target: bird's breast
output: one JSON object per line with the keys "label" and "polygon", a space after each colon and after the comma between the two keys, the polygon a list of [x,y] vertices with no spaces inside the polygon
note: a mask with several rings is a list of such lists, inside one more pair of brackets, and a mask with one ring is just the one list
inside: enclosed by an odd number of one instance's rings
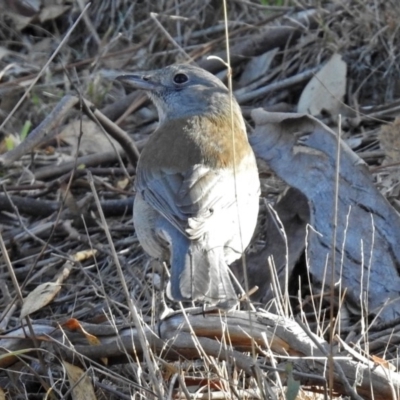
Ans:
{"label": "bird's breast", "polygon": [[214,169],[233,167],[234,164],[239,165],[252,151],[248,141],[247,136],[242,127],[242,121],[236,118],[232,121],[228,116],[194,116],[189,118],[169,120],[163,123],[150,138],[141,155],[140,167],[148,167],[155,164],[171,170],[176,168],[183,171],[198,163]]}

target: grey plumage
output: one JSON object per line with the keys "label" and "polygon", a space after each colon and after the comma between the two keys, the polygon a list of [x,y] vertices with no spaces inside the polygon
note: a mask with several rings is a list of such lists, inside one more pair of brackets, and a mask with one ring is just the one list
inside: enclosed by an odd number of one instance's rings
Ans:
{"label": "grey plumage", "polygon": [[136,88],[147,90],[158,109],[160,120],[159,127],[150,138],[141,155],[137,169],[136,186],[137,192],[134,209],[134,224],[140,242],[147,253],[156,258],[171,263],[171,278],[167,294],[176,301],[199,300],[227,309],[237,303],[237,296],[229,276],[228,265],[241,256],[253,233],[258,213],[259,179],[254,155],[248,142],[243,119],[238,105],[221,81],[209,73],[197,67],[186,65],[174,65],[143,76],[123,76],[119,79]]}

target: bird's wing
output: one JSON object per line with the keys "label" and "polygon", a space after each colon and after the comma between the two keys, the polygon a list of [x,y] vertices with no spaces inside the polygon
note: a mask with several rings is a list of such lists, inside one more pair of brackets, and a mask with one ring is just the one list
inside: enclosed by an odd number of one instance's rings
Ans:
{"label": "bird's wing", "polygon": [[234,182],[231,174],[223,170],[214,170],[208,167],[200,165],[195,165],[183,173],[159,168],[153,170],[139,169],[136,182],[136,188],[147,202],[185,235],[193,239],[200,237],[207,230],[207,223],[212,217],[215,210],[232,206],[234,202]]}

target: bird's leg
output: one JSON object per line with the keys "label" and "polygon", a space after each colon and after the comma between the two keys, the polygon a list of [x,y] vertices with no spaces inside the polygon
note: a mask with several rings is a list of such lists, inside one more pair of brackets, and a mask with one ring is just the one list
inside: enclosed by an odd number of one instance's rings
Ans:
{"label": "bird's leg", "polygon": [[166,276],[169,276],[168,268],[166,262],[162,262],[161,276],[161,280],[160,289],[161,287],[160,296],[160,305],[157,309],[158,317],[160,318],[156,319],[159,321],[163,319],[169,314],[170,314],[172,310],[167,305],[165,297],[166,293],[165,288]]}

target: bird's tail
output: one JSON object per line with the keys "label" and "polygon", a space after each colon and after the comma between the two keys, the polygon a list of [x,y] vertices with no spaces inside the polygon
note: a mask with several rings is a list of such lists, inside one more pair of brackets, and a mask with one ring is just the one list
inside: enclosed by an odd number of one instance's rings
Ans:
{"label": "bird's tail", "polygon": [[173,244],[171,250],[171,276],[170,285],[168,291],[171,298],[177,301],[187,301],[202,300],[209,304],[214,305],[222,309],[229,309],[236,305],[238,300],[229,275],[228,266],[225,261],[223,248],[205,249],[204,244],[197,241],[192,241],[182,235],[178,240],[172,240]]}

